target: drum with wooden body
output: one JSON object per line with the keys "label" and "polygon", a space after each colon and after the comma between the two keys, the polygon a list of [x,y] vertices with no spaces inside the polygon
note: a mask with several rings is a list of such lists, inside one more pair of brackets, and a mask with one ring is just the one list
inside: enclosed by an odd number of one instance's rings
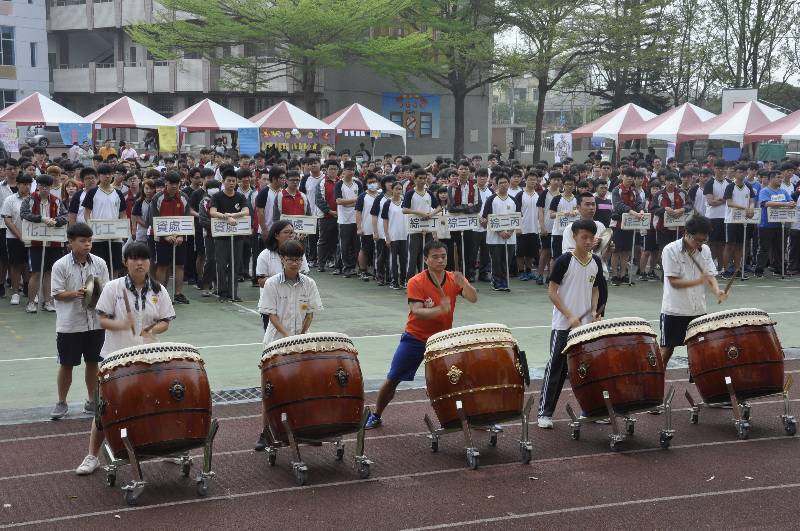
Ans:
{"label": "drum with wooden body", "polygon": [[775,323],[766,312],[752,307],[709,314],[692,320],[688,327],[685,341],[688,353],[689,371],[699,392],[706,403],[730,402],[730,397],[725,382],[725,377],[730,377],[737,397],[741,401],[756,397],[781,393],[784,381],[784,354],[773,326]]}
{"label": "drum with wooden body", "polygon": [[461,400],[463,409],[470,423],[476,425],[489,425],[521,415],[523,407],[525,376],[527,364],[508,328],[500,324],[480,324],[447,330],[431,336],[426,343],[425,366],[427,393],[442,428],[453,428],[460,424],[455,402]]}
{"label": "drum with wooden body", "polygon": [[126,459],[127,453],[120,437],[120,430],[125,427],[137,456],[159,456],[177,453],[203,446],[211,425],[211,397],[209,383],[200,354],[192,345],[179,343],[154,343],[120,350],[109,355],[101,364],[99,371],[99,394],[98,413],[109,445],[117,459]]}
{"label": "drum with wooden body", "polygon": [[363,381],[357,351],[351,340],[345,334],[331,333],[316,333],[283,338],[273,342],[264,351],[260,366],[262,377],[262,400],[273,436],[280,442],[288,442],[288,437],[281,421],[281,415],[285,412],[295,437],[306,440],[320,440],[354,432],[359,429],[364,407]]}
{"label": "drum with wooden body", "polygon": [[607,409],[602,393],[607,390],[615,412],[622,414],[654,408],[663,402],[665,373],[660,351],[655,339],[656,333],[646,320],[639,318],[615,318],[582,325],[570,331],[564,352],[567,356],[570,383],[576,398],[587,417],[607,416]]}

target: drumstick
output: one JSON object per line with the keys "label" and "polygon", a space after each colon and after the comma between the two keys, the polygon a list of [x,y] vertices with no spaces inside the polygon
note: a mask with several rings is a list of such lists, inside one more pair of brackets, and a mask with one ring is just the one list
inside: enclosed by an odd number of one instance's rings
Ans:
{"label": "drumstick", "polygon": [[[728,294],[737,275],[740,270],[741,269],[737,266],[736,270],[728,281],[725,287],[724,292],[726,294]],[[722,300],[718,300],[718,304],[722,304]]]}
{"label": "drumstick", "polygon": [[[579,319],[579,321],[581,321],[585,318],[592,314],[592,309],[588,309]],[[605,307],[605,305],[603,305],[598,308],[596,312],[598,315],[602,314]]]}
{"label": "drumstick", "polygon": [[[459,262],[459,256],[458,245],[453,244],[453,248],[454,256],[454,261],[453,263],[454,267],[454,271],[458,271],[460,263]],[[463,241],[463,236],[462,237],[462,243]],[[462,234],[463,235],[463,231]]]}
{"label": "drumstick", "polygon": [[[127,294],[127,290],[123,292],[123,296],[124,304],[126,309],[126,313],[129,314],[131,313],[131,309],[128,298]],[[133,324],[131,324],[131,331],[134,336],[136,335],[135,330],[135,328]]]}

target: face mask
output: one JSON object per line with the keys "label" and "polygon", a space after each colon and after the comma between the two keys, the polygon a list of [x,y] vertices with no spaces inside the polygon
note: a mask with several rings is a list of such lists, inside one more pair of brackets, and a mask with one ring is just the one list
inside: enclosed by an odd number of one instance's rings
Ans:
{"label": "face mask", "polygon": [[376,183],[369,183],[367,186],[367,187],[369,191],[373,191],[378,190],[378,184]]}

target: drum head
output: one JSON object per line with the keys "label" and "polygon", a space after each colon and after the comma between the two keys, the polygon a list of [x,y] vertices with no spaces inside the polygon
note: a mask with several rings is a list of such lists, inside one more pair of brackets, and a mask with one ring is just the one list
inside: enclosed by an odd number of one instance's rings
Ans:
{"label": "drum head", "polygon": [[154,343],[136,346],[114,351],[101,362],[99,371],[101,375],[119,367],[126,366],[136,362],[149,364],[160,363],[176,360],[196,361],[202,364],[203,360],[199,352],[194,346],[184,343]]}
{"label": "drum head", "polygon": [[656,333],[647,320],[636,317],[625,317],[623,318],[617,318],[607,319],[583,325],[572,329],[568,335],[568,340],[564,349],[565,353],[572,346],[603,337],[613,336],[625,334],[638,334],[647,335],[655,337]]}
{"label": "drum head", "polygon": [[305,353],[330,352],[338,350],[350,352],[357,355],[358,352],[350,338],[344,334],[332,332],[320,333],[307,334],[285,337],[270,343],[263,352],[261,360],[263,362],[273,357],[283,355]]}
{"label": "drum head", "polygon": [[517,345],[516,341],[507,326],[495,323],[482,324],[465,326],[451,329],[432,335],[427,341],[425,356],[426,360],[452,350],[457,352],[465,347],[475,347],[488,344],[512,348]]}
{"label": "drum head", "polygon": [[685,341],[686,342],[697,335],[714,331],[720,329],[728,329],[743,326],[770,326],[777,323],[765,311],[754,308],[742,308],[712,313],[697,318],[691,321],[688,326]]}

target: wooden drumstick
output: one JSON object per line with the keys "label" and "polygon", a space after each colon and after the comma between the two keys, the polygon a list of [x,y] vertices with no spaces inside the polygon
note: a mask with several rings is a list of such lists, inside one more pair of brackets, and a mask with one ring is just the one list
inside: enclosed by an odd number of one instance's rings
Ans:
{"label": "wooden drumstick", "polygon": [[[128,298],[127,291],[123,291],[123,298],[126,311],[126,315],[132,313]],[[134,336],[136,335],[135,330],[135,328],[133,324],[131,324],[131,331]]]}
{"label": "wooden drumstick", "polygon": [[[725,287],[724,292],[726,294],[728,294],[737,275],[740,270],[741,269],[737,266],[736,270],[728,281]],[[722,300],[718,300],[718,304],[722,304]]]}
{"label": "wooden drumstick", "polygon": [[[453,255],[454,260],[453,263],[454,267],[453,271],[458,271],[459,269],[460,262],[459,261],[459,256],[458,245],[453,244],[453,248],[454,256]],[[462,243],[463,241],[463,235],[462,237]],[[463,270],[462,273],[466,273]]]}

